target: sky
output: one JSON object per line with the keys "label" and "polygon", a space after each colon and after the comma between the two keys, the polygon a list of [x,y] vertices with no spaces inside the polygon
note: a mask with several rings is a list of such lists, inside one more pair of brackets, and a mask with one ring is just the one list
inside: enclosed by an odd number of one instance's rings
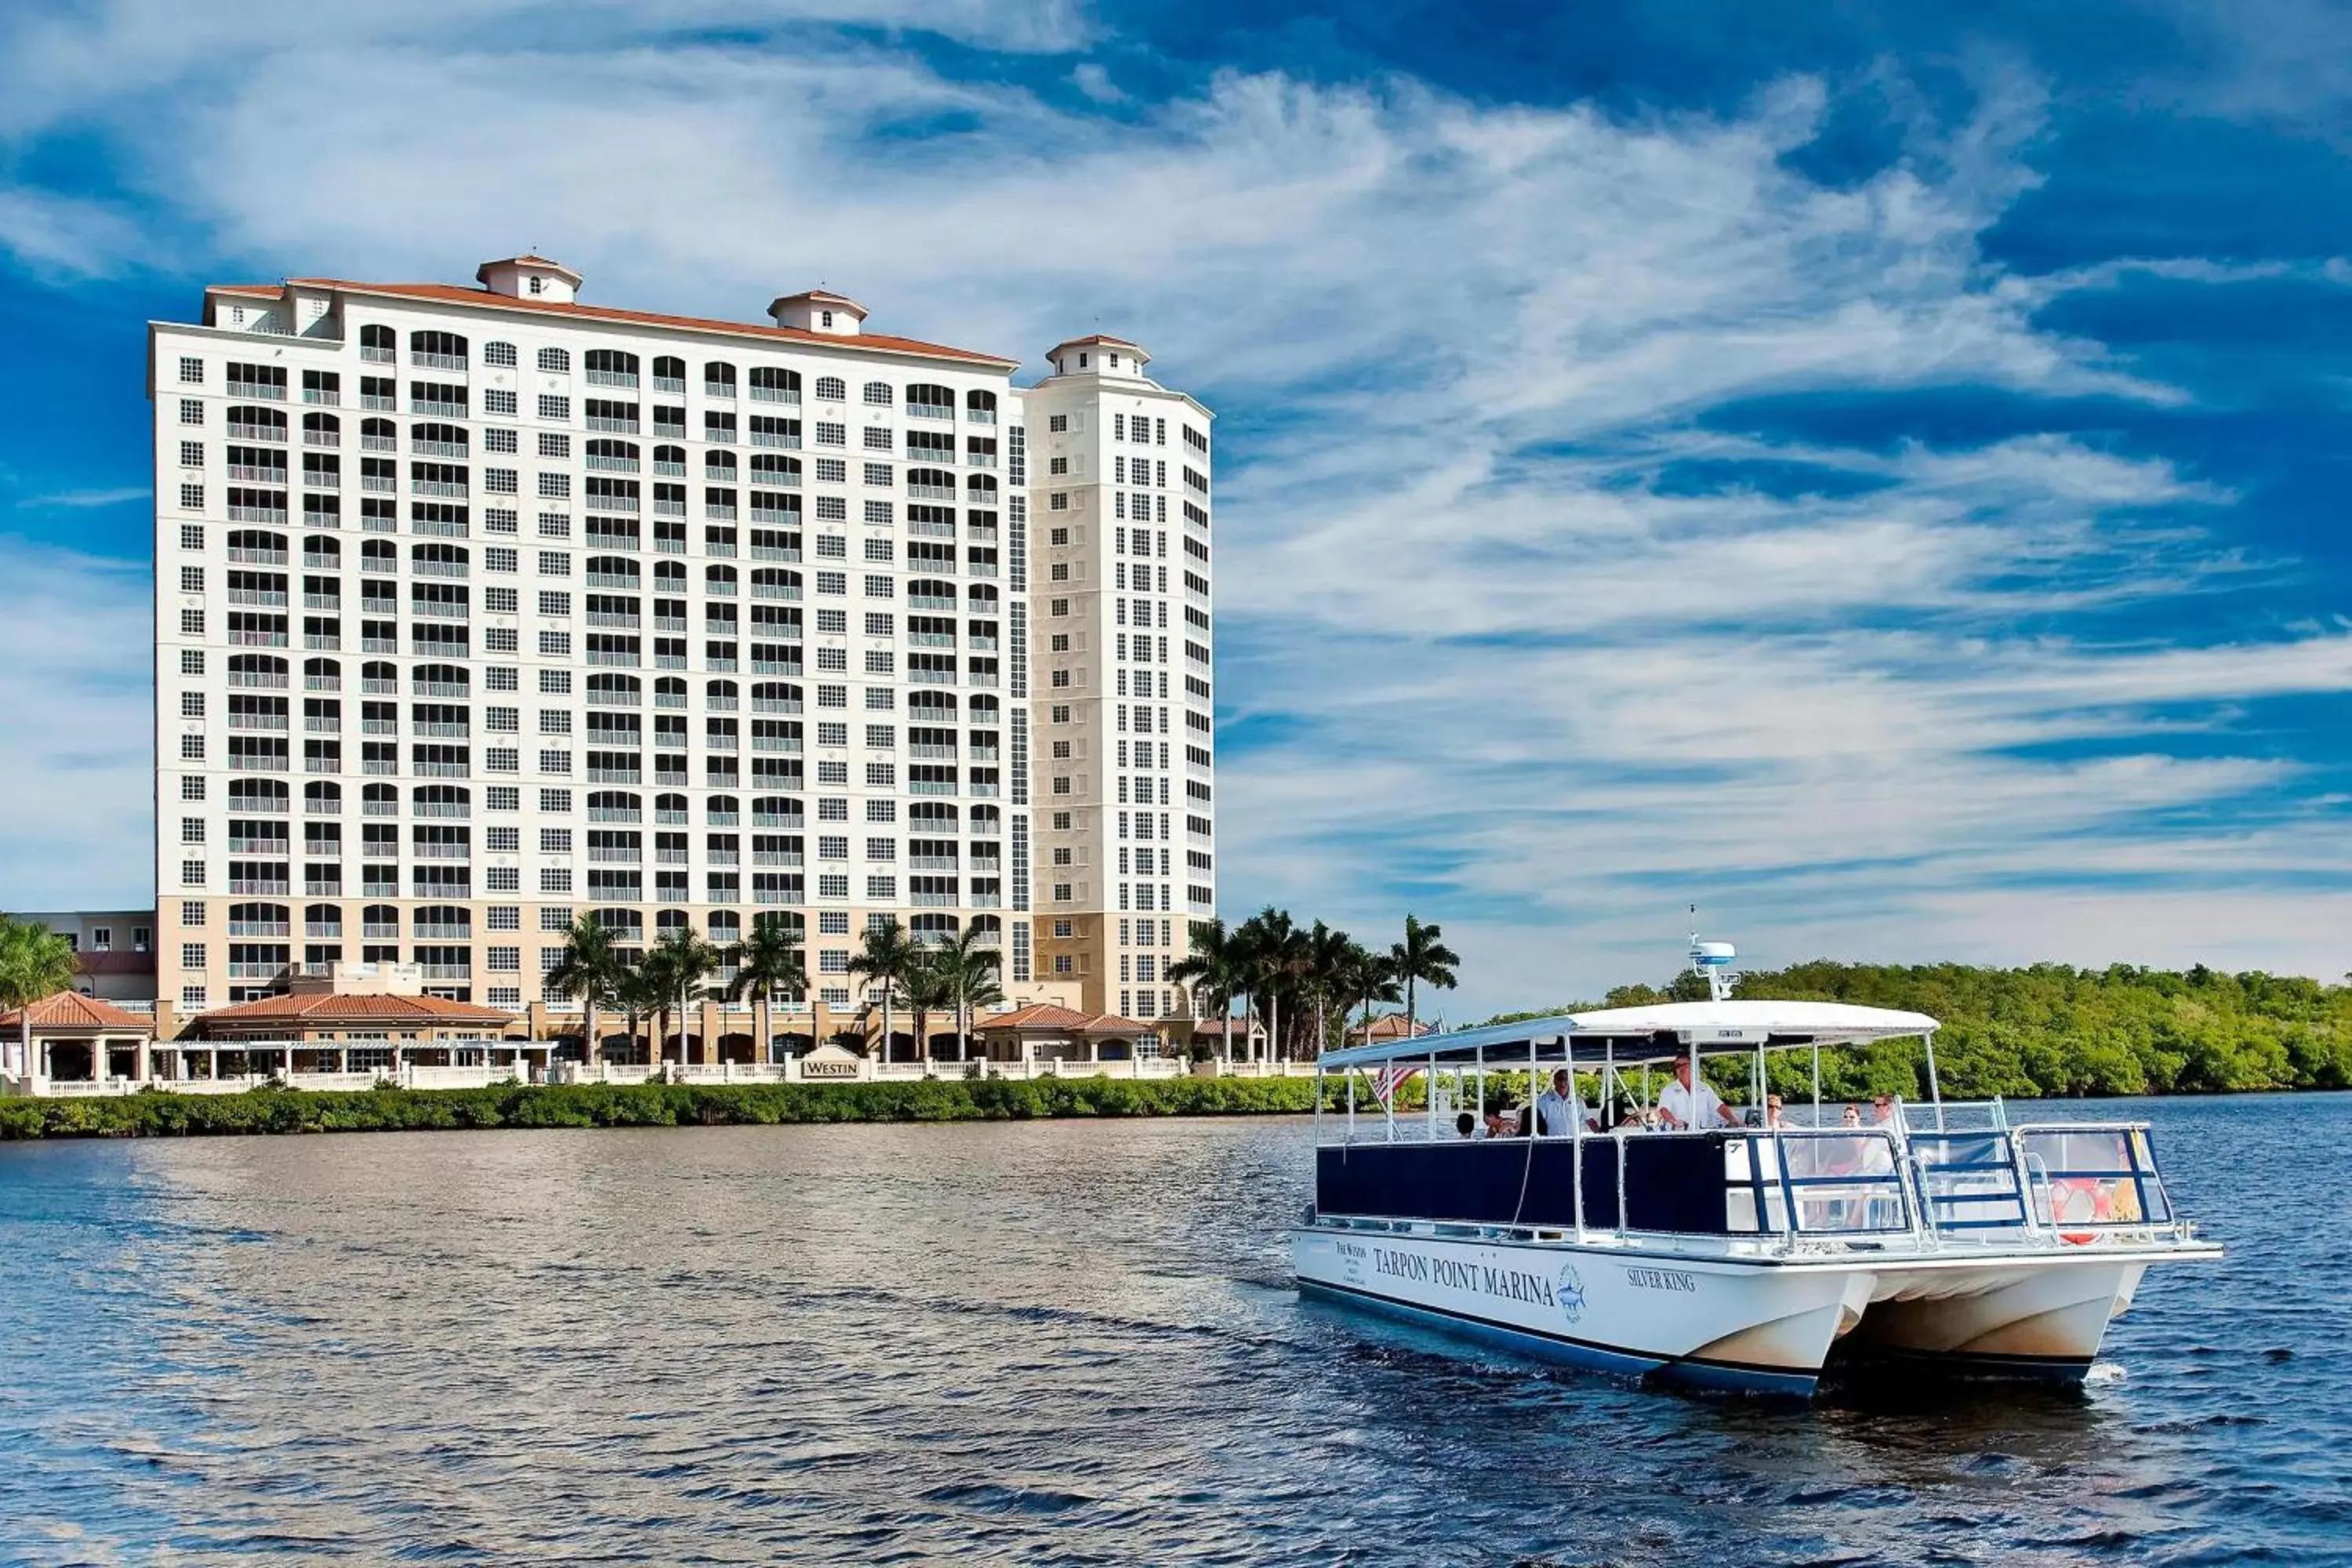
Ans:
{"label": "sky", "polygon": [[0,27],[0,907],[129,907],[152,901],[149,470],[143,322],[195,316],[204,283],[307,275],[468,281],[478,260],[532,248],[581,270],[589,301],[756,321],[772,295],[822,283],[866,302],[875,329],[1022,357],[1095,329],[1142,342],[1160,377],[1217,411],[1221,900],[1229,919],[1271,902],[1386,946],[1410,909],[1465,956],[1455,1014],[1541,1005],[1673,971],[1693,905],[1746,959],[2197,963],[2339,977],[2352,965],[2352,17],[2310,0],[1934,4],[1355,4],[1326,16],[1266,5],[734,0],[412,0],[394,7],[247,1],[232,26],[172,0],[15,1]]}

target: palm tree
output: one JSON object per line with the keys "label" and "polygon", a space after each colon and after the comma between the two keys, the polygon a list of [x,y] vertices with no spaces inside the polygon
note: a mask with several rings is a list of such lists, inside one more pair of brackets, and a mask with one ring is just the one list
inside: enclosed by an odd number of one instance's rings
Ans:
{"label": "palm tree", "polygon": [[1390,957],[1352,942],[1345,962],[1345,982],[1341,991],[1352,1005],[1362,1005],[1365,1040],[1369,1044],[1372,1003],[1402,1001],[1402,993],[1395,980]]}
{"label": "palm tree", "polygon": [[1451,989],[1457,984],[1454,967],[1461,963],[1459,956],[1441,942],[1441,928],[1434,924],[1423,925],[1408,911],[1403,942],[1392,945],[1390,955],[1393,976],[1404,986],[1408,1040],[1416,1034],[1416,984],[1423,982],[1438,989]]}
{"label": "palm tree", "polygon": [[[610,999],[614,1005],[625,1011],[627,1032],[632,1053],[638,1043],[641,1020],[659,1008],[665,993],[659,974],[646,964],[642,956],[635,962],[618,954],[622,965],[611,985]],[[657,1048],[648,1048],[648,1066],[658,1068],[661,1057]]]}
{"label": "palm tree", "polygon": [[592,913],[581,915],[568,931],[559,962],[543,975],[543,988],[579,998],[584,1007],[585,1060],[592,1066],[602,1060],[596,1028],[598,1006],[609,999],[625,966],[614,946],[611,932]]}
{"label": "palm tree", "polygon": [[868,925],[862,948],[850,960],[846,973],[883,990],[883,1024],[881,1060],[889,1060],[891,1036],[891,1005],[894,992],[903,984],[909,967],[920,949],[909,938],[905,928],[893,917],[885,923]]}
{"label": "palm tree", "polygon": [[803,950],[794,939],[801,933],[790,927],[785,918],[766,913],[756,918],[749,940],[730,949],[730,961],[737,970],[725,993],[730,1002],[740,1001],[748,994],[756,997],[760,1043],[757,1057],[763,1061],[773,1057],[772,1003],[778,994],[802,994],[810,983],[803,965]]}
{"label": "palm tree", "polygon": [[1278,1058],[1282,1054],[1281,1018],[1283,996],[1297,986],[1303,973],[1306,933],[1297,928],[1288,913],[1268,906],[1243,924],[1240,931],[1249,989],[1257,994],[1267,1016],[1269,1055]]}
{"label": "palm tree", "polygon": [[1230,1014],[1235,993],[1245,993],[1247,983],[1240,940],[1220,918],[1189,923],[1190,953],[1167,968],[1164,976],[1171,984],[1192,987],[1196,998],[1209,1001],[1228,1031],[1223,1043],[1231,1060]]}
{"label": "palm tree", "polygon": [[[71,941],[38,923],[10,921],[0,916],[0,1007],[20,1009],[19,1065],[22,1078],[28,1080],[36,1076],[31,1009],[33,1005],[69,987],[76,970],[76,950]],[[94,1077],[105,1077],[102,1063]]]}
{"label": "palm tree", "polygon": [[985,940],[994,933],[983,932],[976,924],[965,928],[931,952],[954,981],[958,1046],[956,1060],[964,1061],[970,1055],[969,1037],[971,1014],[978,1007],[1001,1004],[1005,998],[996,978],[1001,967],[1001,957],[996,948]]}
{"label": "palm tree", "polygon": [[929,946],[918,947],[899,980],[912,1018],[918,1059],[929,1065],[928,1021],[934,1013],[954,1009],[959,998],[959,978],[945,958],[945,949]]}
{"label": "palm tree", "polygon": [[1333,1002],[1339,1002],[1344,1031],[1345,1005],[1343,986],[1349,982],[1348,964],[1349,950],[1359,947],[1347,932],[1330,928],[1318,919],[1307,935],[1304,950],[1305,980],[1314,1003],[1313,1048],[1318,1057],[1328,1043],[1328,1011]]}
{"label": "palm tree", "polygon": [[665,1043],[671,1002],[675,1000],[680,1028],[680,1066],[688,1065],[687,1013],[689,999],[719,966],[722,954],[689,925],[680,925],[666,931],[646,955],[640,967],[658,978],[662,990],[658,1039]]}

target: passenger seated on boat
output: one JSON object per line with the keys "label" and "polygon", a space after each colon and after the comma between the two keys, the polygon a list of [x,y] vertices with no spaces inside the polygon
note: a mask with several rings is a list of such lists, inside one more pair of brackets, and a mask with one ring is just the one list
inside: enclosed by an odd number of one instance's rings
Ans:
{"label": "passenger seated on boat", "polygon": [[1872,1121],[1874,1124],[1886,1124],[1892,1122],[1895,1116],[1894,1102],[1890,1096],[1880,1094],[1874,1099]]}
{"label": "passenger seated on boat", "polygon": [[1458,1113],[1455,1119],[1455,1129],[1459,1137],[1465,1140],[1474,1140],[1478,1134],[1478,1121],[1472,1112],[1466,1110]]}
{"label": "passenger seated on boat", "polygon": [[1486,1135],[1490,1138],[1507,1138],[1521,1135],[1521,1116],[1518,1109],[1507,1100],[1501,1100],[1486,1113]]}
{"label": "passenger seated on boat", "polygon": [[1660,1117],[1669,1127],[1678,1130],[1711,1127],[1717,1124],[1737,1127],[1741,1125],[1739,1119],[1726,1107],[1718,1095],[1701,1079],[1694,1089],[1691,1061],[1686,1056],[1675,1061],[1675,1079],[1661,1091],[1656,1108]]}
{"label": "passenger seated on boat", "polygon": [[1859,1106],[1849,1102],[1843,1109],[1841,1119],[1841,1125],[1847,1127],[1859,1127],[1864,1124]]}
{"label": "passenger seated on boat", "polygon": [[1786,1116],[1782,1098],[1778,1095],[1770,1095],[1767,1097],[1762,1125],[1770,1129],[1785,1128],[1791,1125]]}
{"label": "passenger seated on boat", "polygon": [[1570,1072],[1565,1068],[1556,1070],[1551,1081],[1551,1088],[1538,1099],[1535,1105],[1538,1135],[1553,1138],[1566,1138],[1573,1135],[1579,1123],[1592,1131],[1600,1130],[1597,1121],[1588,1118],[1574,1088]]}

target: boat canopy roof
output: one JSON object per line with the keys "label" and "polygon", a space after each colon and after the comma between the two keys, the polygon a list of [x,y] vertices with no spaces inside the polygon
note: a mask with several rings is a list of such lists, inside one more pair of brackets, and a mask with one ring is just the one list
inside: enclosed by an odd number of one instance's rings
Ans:
{"label": "boat canopy roof", "polygon": [[1327,1051],[1318,1059],[1321,1066],[1340,1070],[1391,1062],[1475,1063],[1482,1056],[1499,1068],[1528,1059],[1597,1066],[1608,1060],[1622,1065],[1666,1062],[1696,1048],[1701,1055],[1861,1043],[1931,1033],[1940,1025],[1924,1014],[1838,1003],[1758,1000],[1726,1000],[1663,1004],[1561,1015]]}

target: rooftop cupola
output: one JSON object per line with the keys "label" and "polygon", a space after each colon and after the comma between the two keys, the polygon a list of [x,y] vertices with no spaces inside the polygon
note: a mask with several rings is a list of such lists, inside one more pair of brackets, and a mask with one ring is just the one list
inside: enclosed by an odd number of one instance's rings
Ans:
{"label": "rooftop cupola", "polygon": [[574,303],[583,277],[554,260],[532,254],[484,262],[477,272],[477,280],[494,294],[559,303]]}
{"label": "rooftop cupola", "polygon": [[1150,356],[1139,344],[1103,334],[1093,334],[1062,342],[1049,352],[1047,358],[1055,375],[1105,375],[1141,379]]}
{"label": "rooftop cupola", "polygon": [[802,330],[826,335],[856,336],[868,312],[860,304],[847,297],[821,289],[780,297],[770,303],[769,313],[778,326]]}

